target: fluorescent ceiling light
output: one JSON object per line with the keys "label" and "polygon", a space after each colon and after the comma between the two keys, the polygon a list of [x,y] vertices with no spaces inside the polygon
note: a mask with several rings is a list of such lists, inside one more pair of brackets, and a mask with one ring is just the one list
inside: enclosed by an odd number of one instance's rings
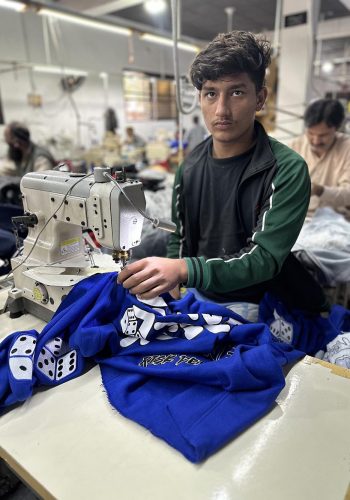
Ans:
{"label": "fluorescent ceiling light", "polygon": [[[168,46],[173,46],[173,40],[169,38],[163,37],[160,36],[147,33],[143,33],[140,38],[143,40],[152,42]],[[180,49],[189,51],[193,52],[197,52],[200,50],[197,46],[187,43],[179,41],[177,44]]]}
{"label": "fluorescent ceiling light", "polygon": [[43,65],[36,65],[34,66],[33,67],[33,71],[45,73],[56,74],[58,74],[62,76],[87,76],[88,72],[82,70],[71,68],[55,66]]}
{"label": "fluorescent ceiling light", "polygon": [[166,4],[164,0],[146,0],[144,4],[144,6],[146,10],[149,14],[156,15],[161,13],[164,12],[166,8]]}
{"label": "fluorescent ceiling light", "polygon": [[6,8],[17,11],[22,11],[25,9],[26,5],[23,3],[15,1],[9,0],[0,0],[0,7]]}
{"label": "fluorescent ceiling light", "polygon": [[38,14],[47,16],[52,17],[65,21],[89,27],[103,30],[123,35],[131,35],[131,31],[130,29],[118,26],[115,26],[111,23],[90,19],[76,15],[68,13],[57,11],[51,9],[41,8]]}

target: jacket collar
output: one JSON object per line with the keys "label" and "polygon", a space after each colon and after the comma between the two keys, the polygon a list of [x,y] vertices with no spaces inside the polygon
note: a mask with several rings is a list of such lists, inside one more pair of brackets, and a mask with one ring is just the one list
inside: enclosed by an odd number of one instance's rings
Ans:
{"label": "jacket collar", "polygon": [[[267,168],[269,168],[274,165],[275,159],[270,144],[269,138],[263,126],[257,121],[255,121],[254,125],[256,137],[256,143],[252,158],[246,170],[244,177],[245,178]],[[212,146],[213,140],[211,135],[206,140],[208,149],[206,151],[210,152],[212,150]]]}
{"label": "jacket collar", "polygon": [[256,136],[256,146],[253,154],[252,159],[247,169],[247,174],[253,174],[260,171],[270,167],[275,164],[275,158],[271,148],[269,138],[263,126],[256,120],[254,125]]}

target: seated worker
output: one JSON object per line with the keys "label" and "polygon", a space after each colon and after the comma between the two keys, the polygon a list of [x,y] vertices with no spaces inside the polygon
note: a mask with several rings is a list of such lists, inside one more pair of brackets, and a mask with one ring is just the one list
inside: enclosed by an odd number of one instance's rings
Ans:
{"label": "seated worker", "polygon": [[125,144],[128,145],[132,146],[136,148],[141,148],[145,147],[146,144],[142,137],[141,137],[134,132],[134,128],[132,127],[126,127],[126,137],[124,141]]}
{"label": "seated worker", "polygon": [[8,153],[7,158],[11,163],[4,161],[0,167],[0,175],[11,175],[21,177],[29,172],[47,170],[51,169],[57,164],[50,152],[44,148],[37,145],[30,140],[30,132],[26,126],[18,122],[11,122],[5,129],[4,136],[8,146]]}
{"label": "seated worker", "polygon": [[205,124],[211,135],[191,152],[177,171],[174,184],[172,214],[177,230],[171,236],[168,248],[168,258],[149,257],[127,265],[119,274],[118,281],[132,293],[140,295],[144,299],[150,299],[164,292],[171,291],[175,297],[179,285],[197,289],[204,298],[227,304],[242,301],[258,304],[266,290],[272,292],[290,306],[316,312],[327,308],[326,299],[320,287],[290,252],[303,224],[310,198],[310,181],[306,162],[291,149],[268,136],[263,128],[255,119],[255,113],[261,109],[266,100],[265,73],[270,60],[270,44],[249,32],[234,31],[219,35],[197,55],[190,69],[191,80],[199,92],[199,100]]}
{"label": "seated worker", "polygon": [[187,154],[191,151],[199,144],[204,140],[207,134],[207,133],[204,127],[200,124],[198,116],[194,116],[193,119],[193,126],[186,135],[187,148],[186,150]]}
{"label": "seated worker", "polygon": [[329,206],[346,216],[350,221],[350,137],[338,131],[344,120],[345,115],[343,106],[339,101],[331,99],[320,99],[311,103],[306,110],[304,115],[305,133],[291,142],[290,146],[304,158],[308,165],[311,181],[311,197],[308,215],[312,216],[317,207]]}

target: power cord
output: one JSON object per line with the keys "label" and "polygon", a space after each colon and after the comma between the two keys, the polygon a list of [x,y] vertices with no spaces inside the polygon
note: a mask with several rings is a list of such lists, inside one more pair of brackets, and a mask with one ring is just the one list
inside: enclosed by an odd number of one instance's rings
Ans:
{"label": "power cord", "polygon": [[94,173],[90,173],[80,178],[72,185],[64,196],[61,202],[57,208],[49,218],[46,222],[41,230],[38,234],[36,238],[30,251],[26,257],[5,276],[4,280],[8,278],[12,273],[22,265],[25,263],[32,253],[35,247],[36,246],[40,236],[47,226],[48,224],[53,218],[60,209],[66,200],[66,199],[70,194],[75,186],[80,182],[88,177],[92,176],[93,174]]}

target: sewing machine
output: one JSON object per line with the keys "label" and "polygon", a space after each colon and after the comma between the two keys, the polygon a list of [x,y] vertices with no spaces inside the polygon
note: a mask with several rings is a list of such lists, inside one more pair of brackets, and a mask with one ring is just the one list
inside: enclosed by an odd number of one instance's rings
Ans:
{"label": "sewing machine", "polygon": [[116,181],[112,176],[110,168],[102,167],[94,169],[94,174],[89,176],[67,172],[51,171],[28,173],[21,179],[21,189],[25,214],[15,222],[28,226],[28,235],[24,241],[23,254],[11,260],[14,279],[14,286],[9,293],[8,308],[12,317],[16,317],[27,311],[47,321],[51,318],[63,299],[75,284],[89,275],[100,270],[92,266],[89,257],[86,253],[82,229],[91,229],[100,245],[111,250],[113,259],[119,268],[124,266],[129,257],[130,249],[140,244],[145,205],[145,199],[141,182],[127,179],[123,172]]}

